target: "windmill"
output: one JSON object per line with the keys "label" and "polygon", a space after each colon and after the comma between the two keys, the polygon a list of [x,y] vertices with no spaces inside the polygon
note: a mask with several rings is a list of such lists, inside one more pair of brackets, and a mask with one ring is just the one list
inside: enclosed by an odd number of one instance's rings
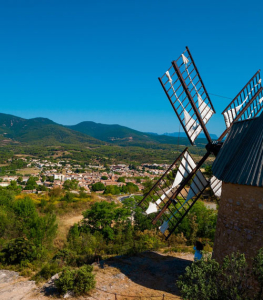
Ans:
{"label": "windmill", "polygon": [[[197,137],[203,131],[208,142],[206,146],[206,152],[199,162],[195,163],[187,148],[182,152],[138,204],[151,219],[153,224],[157,225],[167,240],[168,239],[206,189],[210,186],[216,197],[220,197],[222,182],[214,176],[208,181],[202,173],[200,169],[210,155],[218,156],[217,155],[223,143],[222,141],[228,133],[234,122],[248,119],[256,117],[261,113],[263,106],[263,89],[261,85],[260,70],[255,73],[254,75],[225,109],[222,113],[227,127],[217,140],[213,141],[206,127],[206,125],[215,112],[213,105],[188,47],[178,58],[178,59],[172,62],[170,67],[159,79],[163,89],[175,112],[191,144],[193,145]],[[175,176],[170,176],[172,172]]]}

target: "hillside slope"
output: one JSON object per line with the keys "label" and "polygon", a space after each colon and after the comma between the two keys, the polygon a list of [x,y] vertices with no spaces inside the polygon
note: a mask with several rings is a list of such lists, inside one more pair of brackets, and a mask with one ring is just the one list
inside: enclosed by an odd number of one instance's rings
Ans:
{"label": "hillside slope", "polygon": [[56,123],[50,120],[45,118],[41,118],[25,119],[11,115],[5,114],[0,113],[0,131],[1,139],[9,139],[23,143],[38,144],[46,145],[67,144],[77,144],[81,143],[96,144],[102,144],[104,143],[94,138],[87,135],[70,129]]}
{"label": "hillside slope", "polygon": [[[89,121],[85,121],[78,124],[77,125],[67,126],[66,127],[86,134],[103,141],[112,143],[117,144],[123,146],[131,145],[138,146],[143,146],[143,144],[149,144],[156,143],[165,144],[169,144],[178,145],[178,138],[170,136],[153,134],[154,133],[146,133],[135,130],[124,126],[118,125],[108,125]],[[188,138],[184,137],[180,137],[179,141],[180,145],[190,145]],[[206,139],[197,139],[196,144],[200,146],[206,145],[207,143]]]}

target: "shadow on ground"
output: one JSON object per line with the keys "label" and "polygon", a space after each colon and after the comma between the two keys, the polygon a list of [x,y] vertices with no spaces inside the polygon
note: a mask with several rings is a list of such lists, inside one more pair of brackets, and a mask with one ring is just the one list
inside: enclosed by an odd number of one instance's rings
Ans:
{"label": "shadow on ground", "polygon": [[179,296],[179,292],[176,286],[176,282],[179,276],[185,272],[185,268],[190,265],[193,261],[169,256],[165,256],[155,252],[146,252],[130,257],[119,256],[111,258],[100,263],[100,267],[104,268],[105,265],[119,269],[121,273],[125,274],[130,280],[142,286],[155,290],[157,290],[173,294]]}

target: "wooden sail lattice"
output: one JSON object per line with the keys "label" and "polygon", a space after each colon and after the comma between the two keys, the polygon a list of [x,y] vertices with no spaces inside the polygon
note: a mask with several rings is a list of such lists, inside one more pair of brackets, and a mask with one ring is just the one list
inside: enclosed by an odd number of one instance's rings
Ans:
{"label": "wooden sail lattice", "polygon": [[[188,48],[187,48],[178,59],[172,62],[172,66],[159,78],[159,80],[176,114],[190,141],[193,145],[195,140],[202,130],[206,132],[205,125],[215,112],[215,110],[198,71],[190,52]],[[198,113],[196,110],[198,107]]]}
{"label": "wooden sail lattice", "polygon": [[[263,89],[261,85],[260,71],[257,72],[231,102],[222,113],[226,123],[226,128],[216,142],[212,140],[207,130],[206,125],[209,120],[215,112],[214,108],[190,52],[187,47],[177,60],[173,61],[171,66],[159,80],[191,144],[192,145],[202,130],[203,130],[208,141],[206,148],[207,151],[196,165],[186,148],[153,186],[149,192],[144,197],[139,204],[152,221],[152,223],[157,225],[166,238],[168,239],[209,185],[217,198],[220,198],[222,189],[222,182],[213,175],[208,182],[201,172],[200,168],[211,154],[217,156],[225,138],[235,121],[246,120],[258,116],[263,109]],[[170,179],[174,176],[173,180]]]}
{"label": "wooden sail lattice", "polygon": [[261,110],[263,106],[263,95],[261,82],[260,71],[257,71],[255,74],[244,87],[231,102],[225,109],[222,113],[224,117],[227,129],[232,126],[233,122],[240,120],[245,120],[257,116]]}
{"label": "wooden sail lattice", "polygon": [[186,148],[176,159],[144,197],[139,204],[152,221],[153,223],[159,213],[162,212],[155,223],[167,239],[168,239],[194,204],[199,198],[205,189],[208,187],[209,183],[199,169],[194,175],[193,173],[191,185],[183,185],[181,189],[177,189],[184,180],[194,169],[196,165]]}

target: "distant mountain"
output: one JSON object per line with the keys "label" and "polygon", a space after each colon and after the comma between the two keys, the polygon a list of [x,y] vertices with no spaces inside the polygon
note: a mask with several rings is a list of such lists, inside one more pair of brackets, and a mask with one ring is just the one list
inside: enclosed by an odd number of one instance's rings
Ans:
{"label": "distant mountain", "polygon": [[18,117],[12,115],[4,114],[0,113],[0,140],[9,141],[13,141],[17,142],[35,144],[50,145],[54,145],[62,143],[65,144],[77,144],[81,143],[98,144],[103,144],[102,142],[82,133],[74,131],[70,129],[56,123],[46,118],[40,118],[26,119]]}
{"label": "distant mountain", "polygon": [[[92,122],[90,121],[82,122],[76,125],[68,126],[64,126],[56,123],[46,118],[40,118],[26,119],[6,114],[0,114],[0,145],[15,143],[21,143],[46,146],[51,145],[71,144],[78,145],[82,144],[97,145],[102,145],[106,143],[110,143],[120,146],[135,146],[147,148],[160,148],[162,144],[167,144],[178,145],[178,138],[173,136],[161,135],[141,132],[121,125],[109,125]],[[188,138],[184,136],[179,139],[180,145],[190,146]],[[201,139],[196,140],[196,145],[203,147],[207,143],[206,139]]]}
{"label": "distant mountain", "polygon": [[[157,143],[164,144],[172,144],[176,145],[178,143],[178,139],[172,136],[153,134],[155,133],[147,133],[138,131],[124,126],[118,125],[108,125],[89,121],[85,121],[78,124],[77,125],[67,126],[66,127],[86,134],[100,140],[116,144],[123,146],[131,145],[136,146],[142,146],[145,144]],[[187,137],[180,139],[180,145],[190,145],[189,141]],[[199,138],[198,143],[205,144],[206,140],[200,139]]]}
{"label": "distant mountain", "polygon": [[154,135],[159,135],[159,134],[151,132],[145,132],[145,134]]}
{"label": "distant mountain", "polygon": [[[165,133],[163,134],[167,136],[178,137],[187,137],[186,133],[184,132],[176,132],[172,133]],[[211,138],[214,140],[218,139],[217,135],[213,134],[210,134]],[[199,133],[201,134],[197,137],[200,138],[206,138],[206,137],[204,133]]]}

